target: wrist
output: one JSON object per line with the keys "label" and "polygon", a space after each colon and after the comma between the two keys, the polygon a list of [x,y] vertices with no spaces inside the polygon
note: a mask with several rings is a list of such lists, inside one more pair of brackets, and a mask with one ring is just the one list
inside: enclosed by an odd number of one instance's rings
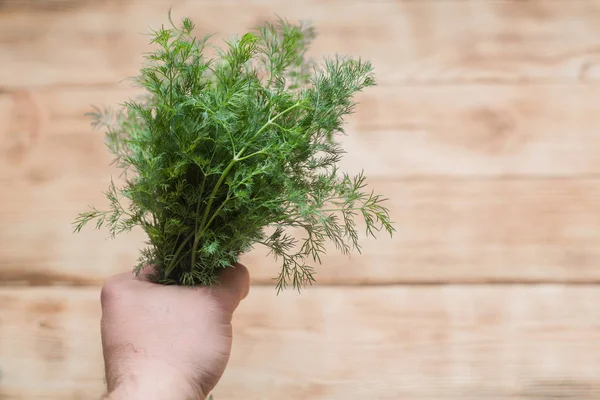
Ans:
{"label": "wrist", "polygon": [[120,378],[111,388],[109,385],[109,393],[102,399],[109,400],[205,400],[206,398],[201,392],[193,387],[187,380],[180,378],[172,368],[166,367],[154,368],[151,370],[142,371],[138,369],[136,373],[124,378]]}
{"label": "wrist", "polygon": [[178,390],[175,385],[157,388],[155,383],[149,383],[145,386],[141,386],[136,384],[124,384],[117,387],[106,395],[102,400],[205,400],[205,397],[197,394],[193,395],[189,392]]}

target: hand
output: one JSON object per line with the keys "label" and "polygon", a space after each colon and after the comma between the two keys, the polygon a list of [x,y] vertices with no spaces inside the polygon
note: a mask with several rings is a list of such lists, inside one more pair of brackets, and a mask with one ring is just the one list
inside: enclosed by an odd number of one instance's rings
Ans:
{"label": "hand", "polygon": [[149,282],[144,272],[139,279],[130,273],[121,274],[108,279],[101,292],[102,315],[101,331],[109,399],[179,400],[204,399],[215,386],[222,375],[229,360],[232,341],[232,314],[249,290],[249,273],[242,264],[236,264],[235,268],[225,268],[219,279],[220,283],[212,287],[186,287],[161,285]]}

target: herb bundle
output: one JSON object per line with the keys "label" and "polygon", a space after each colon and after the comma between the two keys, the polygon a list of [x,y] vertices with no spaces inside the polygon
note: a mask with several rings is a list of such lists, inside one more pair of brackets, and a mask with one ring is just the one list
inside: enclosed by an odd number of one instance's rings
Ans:
{"label": "herb bundle", "polygon": [[[337,165],[344,152],[334,135],[344,133],[343,120],[356,106],[353,96],[375,83],[371,63],[338,56],[324,61],[324,65],[316,66],[306,59],[306,50],[316,35],[312,28],[280,20],[274,24],[267,23],[253,31],[227,41],[224,48],[212,47],[209,36],[199,39],[192,35],[193,23],[186,17],[178,27],[169,18],[172,27],[154,30],[152,42],[158,49],[146,55],[146,64],[135,81],[147,94],[142,100],[127,102],[117,111],[95,109],[92,114],[94,127],[105,129],[108,149],[114,154],[116,165],[123,169],[123,183],[119,187],[112,181],[106,193],[110,206],[105,212],[94,207],[78,216],[74,223],[77,233],[93,219],[98,229],[107,225],[112,237],[140,225],[148,237],[148,247],[142,250],[137,272],[146,265],[155,265],[154,281],[165,284],[210,285],[216,282],[219,271],[233,265],[241,255],[257,245],[265,245],[282,266],[276,282],[277,291],[291,285],[298,288],[314,281],[313,263],[320,263],[329,240],[345,255],[354,249],[360,251],[356,217],[364,219],[367,235],[374,235],[383,229],[391,235],[394,230],[382,197],[366,190],[365,175],[350,176],[340,172]],[[216,56],[209,59],[205,53],[210,48],[215,48]]]}

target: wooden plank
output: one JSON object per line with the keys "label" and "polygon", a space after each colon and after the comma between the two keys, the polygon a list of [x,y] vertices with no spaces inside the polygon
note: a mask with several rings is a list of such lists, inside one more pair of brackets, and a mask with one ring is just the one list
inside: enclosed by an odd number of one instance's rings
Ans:
{"label": "wooden plank", "polygon": [[33,85],[112,83],[136,73],[140,65],[141,54],[148,49],[147,38],[141,34],[165,22],[168,8],[172,7],[177,18],[183,15],[192,17],[197,23],[200,34],[217,32],[225,36],[238,33],[278,14],[291,20],[312,20],[321,33],[311,55],[341,53],[359,56],[374,61],[381,82],[419,84],[484,81],[489,82],[536,82],[597,80],[600,75],[600,30],[597,21],[600,16],[600,4],[594,0],[553,1],[539,0],[525,2],[516,0],[479,2],[423,0],[382,1],[308,0],[285,2],[257,0],[242,1],[140,0],[91,2],[78,0],[62,1],[8,1],[0,12],[0,57],[3,61],[3,72],[0,77],[0,87],[29,87]]}
{"label": "wooden plank", "polygon": [[[254,287],[234,317],[234,347],[229,367],[215,392],[216,399],[342,399],[355,398],[440,400],[455,399],[539,400],[553,398],[597,399],[600,395],[600,345],[599,286],[452,286],[365,288],[328,288],[308,290],[301,295],[289,292],[277,296],[272,288]],[[99,335],[99,289],[0,289],[0,367],[2,371],[0,395],[3,399],[87,399],[99,397],[103,390],[103,371]]]}
{"label": "wooden plank", "polygon": [[[600,279],[598,241],[598,180],[578,177],[571,181],[568,176],[598,174],[597,114],[592,106],[599,102],[593,86],[560,86],[548,85],[532,87],[482,85],[427,88],[415,88],[409,93],[379,87],[364,97],[343,144],[349,152],[344,167],[352,172],[364,167],[376,188],[392,199],[392,214],[400,230],[393,240],[366,241],[363,255],[348,259],[333,252],[324,261],[326,266],[318,269],[320,284],[419,282],[546,281],[582,282]],[[111,242],[104,241],[106,233],[89,232],[73,236],[69,222],[89,204],[103,205],[102,193],[115,171],[108,167],[110,157],[103,145],[101,132],[92,133],[88,119],[83,116],[91,104],[115,104],[133,94],[127,87],[77,88],[14,92],[0,97],[0,118],[9,122],[0,126],[0,253],[0,282],[56,283],[87,284],[101,282],[107,275],[131,268],[144,237],[138,232]],[[243,258],[252,269],[255,282],[269,282],[278,273],[277,265],[256,253]],[[515,128],[507,134],[504,125]],[[461,179],[445,181],[444,176]]]}
{"label": "wooden plank", "polygon": [[[600,282],[600,229],[600,179],[508,179],[486,180],[466,179],[462,180],[371,180],[371,185],[377,191],[390,198],[389,207],[398,232],[392,238],[364,239],[362,255],[355,254],[350,258],[341,255],[332,247],[317,271],[318,284],[386,284],[402,282]],[[101,207],[106,203],[100,190],[90,190],[85,182],[71,180],[67,178],[34,183],[24,181],[12,182],[3,194],[0,223],[0,282],[4,284],[26,283],[31,284],[67,283],[80,285],[98,283],[110,274],[130,269],[134,264],[144,238],[139,230],[111,241],[105,240],[107,233],[90,229],[73,235],[70,225],[77,213],[91,204]],[[255,283],[271,283],[280,268],[260,248],[242,258],[249,267]]]}
{"label": "wooden plank", "polygon": [[[595,85],[491,85],[483,84],[404,88],[379,86],[367,91],[360,96],[356,113],[347,119],[348,136],[340,138],[348,153],[342,165],[345,170],[355,173],[364,168],[369,177],[470,176],[471,177],[525,175],[551,177],[600,174],[600,136],[597,128],[600,124],[600,116],[595,105],[600,104],[600,92]],[[5,123],[0,126],[0,182],[26,179],[30,175],[55,176],[69,174],[75,179],[85,179],[91,190],[108,172],[109,156],[103,148],[101,131],[94,134],[85,113],[91,111],[92,105],[113,107],[130,98],[134,98],[141,93],[125,84],[95,87],[69,87],[16,91],[0,95],[0,117]],[[78,169],[70,170],[77,163]]]}
{"label": "wooden plank", "polygon": [[363,167],[371,176],[392,176],[413,177],[426,175],[471,177],[492,176],[531,175],[543,176],[596,175],[600,172],[600,136],[597,130],[600,120],[595,106],[600,95],[596,85],[508,85],[502,86],[480,85],[461,85],[430,87],[383,87],[365,92],[359,99],[356,115],[349,119],[348,136],[342,139],[348,153],[346,169],[356,173]]}

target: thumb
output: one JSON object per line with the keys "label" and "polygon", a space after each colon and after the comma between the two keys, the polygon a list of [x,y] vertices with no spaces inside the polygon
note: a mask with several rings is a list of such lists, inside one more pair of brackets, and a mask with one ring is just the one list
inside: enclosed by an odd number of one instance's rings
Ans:
{"label": "thumb", "polygon": [[214,293],[224,302],[223,305],[228,311],[233,312],[244,298],[248,295],[250,286],[250,277],[247,268],[241,264],[237,263],[232,266],[225,268],[219,275],[219,283],[213,286]]}

